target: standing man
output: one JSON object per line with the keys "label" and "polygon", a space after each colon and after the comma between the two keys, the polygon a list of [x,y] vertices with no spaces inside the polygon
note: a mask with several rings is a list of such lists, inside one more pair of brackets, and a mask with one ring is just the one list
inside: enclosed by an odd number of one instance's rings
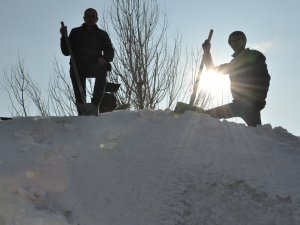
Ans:
{"label": "standing man", "polygon": [[[95,114],[98,114],[100,104],[102,100],[106,85],[106,81],[107,71],[111,69],[110,63],[113,59],[114,55],[114,50],[110,39],[107,33],[99,28],[96,24],[98,20],[98,15],[96,10],[92,8],[87,8],[84,13],[84,22],[81,27],[78,27],[71,30],[69,37],[70,42],[76,63],[85,98],[86,94],[86,77],[96,77],[95,82],[92,102],[95,106],[96,111]],[[76,104],[77,103],[82,103],[79,89],[73,68],[70,61],[70,75],[75,95]],[[62,53],[66,56],[70,55],[66,42],[62,34],[67,34],[67,27],[61,27],[60,32],[62,35],[60,43]],[[83,113],[77,104],[78,115],[82,115]]]}
{"label": "standing man", "polygon": [[224,118],[241,117],[246,122],[248,126],[254,126],[261,125],[261,117],[260,112],[266,105],[266,99],[269,87],[270,77],[266,63],[266,58],[261,52],[247,48],[245,48],[247,39],[244,33],[240,31],[236,31],[230,34],[228,41],[229,44],[234,51],[233,58],[230,62],[216,67],[214,66],[210,52],[210,43],[206,40],[203,45],[206,68],[214,69],[221,74],[229,74],[231,85],[231,92],[234,100],[231,103],[207,110],[204,112],[216,118]]}

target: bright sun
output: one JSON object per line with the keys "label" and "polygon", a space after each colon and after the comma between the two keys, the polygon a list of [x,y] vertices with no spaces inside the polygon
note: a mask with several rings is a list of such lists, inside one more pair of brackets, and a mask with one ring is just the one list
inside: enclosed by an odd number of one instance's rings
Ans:
{"label": "bright sun", "polygon": [[231,97],[230,92],[230,85],[229,76],[227,75],[220,74],[214,71],[208,70],[203,70],[200,80],[200,89],[207,91],[210,93],[212,98],[213,98],[214,104],[218,105],[227,103]]}

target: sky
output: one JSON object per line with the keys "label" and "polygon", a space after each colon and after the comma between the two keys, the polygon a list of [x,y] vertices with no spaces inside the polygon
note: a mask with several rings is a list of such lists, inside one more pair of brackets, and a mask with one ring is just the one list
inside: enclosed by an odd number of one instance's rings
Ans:
{"label": "sky", "polygon": [[235,224],[252,225],[270,224],[275,225],[300,225],[300,199],[300,139],[280,128],[272,128],[268,124],[255,128],[231,122],[222,122],[207,115],[192,112],[176,115],[169,111],[158,110],[154,111],[145,109],[133,111],[118,111],[104,114],[99,117],[87,117],[18,118],[8,121],[0,121],[0,225],[96,225],[171,225],[178,224],[193,225],[198,224],[231,225]]}
{"label": "sky", "polygon": [[[246,34],[248,40],[247,47],[258,49],[266,56],[269,72],[271,76],[271,83],[268,95],[266,108],[262,111],[262,122],[271,124],[273,126],[281,126],[300,137],[300,120],[298,116],[300,109],[298,98],[300,94],[300,78],[298,68],[300,47],[298,39],[300,31],[295,26],[300,20],[300,15],[298,11],[300,4],[298,0],[275,1],[271,0],[255,0],[242,2],[237,0],[220,1],[176,0],[159,0],[160,7],[167,12],[169,24],[168,32],[171,38],[178,32],[182,34],[184,42],[198,49],[207,36],[210,29],[214,29],[211,52],[216,65],[230,61],[233,52],[227,42],[228,36],[232,31],[241,30]],[[54,65],[55,57],[67,72],[69,59],[61,54],[59,46],[60,32],[59,34],[60,21],[64,21],[67,26],[71,28],[81,25],[83,13],[86,8],[92,7],[98,10],[99,14],[110,7],[111,0],[87,0],[83,1],[61,0],[42,1],[36,0],[19,1],[15,0],[0,0],[0,26],[2,30],[0,34],[0,70],[2,75],[5,68],[9,68],[17,62],[18,55],[23,59],[27,70],[35,80],[46,87],[49,79],[54,73]],[[0,89],[0,116],[9,115],[7,97],[4,91]]]}

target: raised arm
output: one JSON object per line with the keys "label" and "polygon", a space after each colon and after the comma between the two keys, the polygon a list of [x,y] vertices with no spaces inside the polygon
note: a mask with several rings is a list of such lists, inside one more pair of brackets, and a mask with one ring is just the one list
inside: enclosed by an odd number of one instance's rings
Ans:
{"label": "raised arm", "polygon": [[231,68],[230,63],[220,64],[222,65],[216,66],[214,65],[210,51],[211,45],[209,41],[207,39],[203,44],[202,46],[204,51],[204,61],[205,65],[208,70],[214,70],[219,73],[222,74],[228,74],[230,72]]}
{"label": "raised arm", "polygon": [[60,41],[61,53],[62,51],[63,55],[68,56],[70,55],[67,45],[66,41],[64,36],[67,35],[68,35],[67,27],[63,25],[62,25],[60,29],[61,36]]}
{"label": "raised arm", "polygon": [[204,56],[204,63],[207,69],[211,70],[215,70],[215,68],[212,58],[210,51],[211,45],[210,41],[207,39],[202,45],[202,46],[204,53],[203,58]]}

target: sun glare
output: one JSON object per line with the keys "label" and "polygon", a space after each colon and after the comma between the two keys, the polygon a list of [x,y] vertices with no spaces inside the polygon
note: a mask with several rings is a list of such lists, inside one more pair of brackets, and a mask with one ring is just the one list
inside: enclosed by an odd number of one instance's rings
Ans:
{"label": "sun glare", "polygon": [[227,103],[231,95],[230,94],[230,85],[229,76],[227,75],[220,74],[214,71],[206,70],[204,70],[201,76],[200,81],[200,89],[204,90],[210,93],[212,97],[215,104],[222,104]]}

